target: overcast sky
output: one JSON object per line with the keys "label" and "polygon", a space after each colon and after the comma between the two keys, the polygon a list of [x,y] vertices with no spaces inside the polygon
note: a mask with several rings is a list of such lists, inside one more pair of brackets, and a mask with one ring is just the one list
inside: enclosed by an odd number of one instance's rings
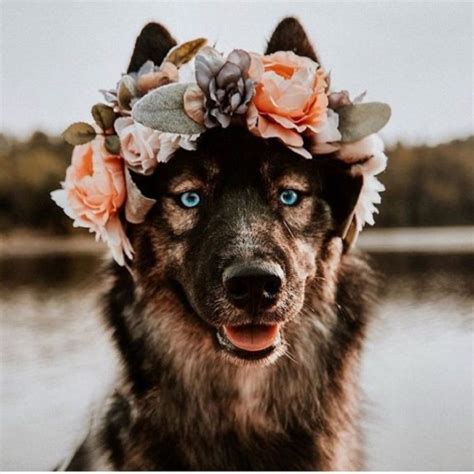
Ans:
{"label": "overcast sky", "polygon": [[254,2],[106,1],[1,1],[1,131],[23,136],[37,129],[59,134],[72,121],[89,120],[89,107],[102,99],[97,89],[114,86],[127,65],[136,35],[147,21],[161,21],[180,42],[204,35],[221,50],[228,51],[236,47],[262,52],[275,24],[286,15],[294,15],[300,18],[320,55],[325,68],[332,71],[332,83],[335,89],[345,88],[355,95],[367,89],[367,100],[381,100],[391,103],[394,117],[383,133],[389,142],[400,139],[409,142],[435,143],[472,134],[472,35],[473,14],[471,2],[413,2],[391,1],[367,2],[316,1]]}

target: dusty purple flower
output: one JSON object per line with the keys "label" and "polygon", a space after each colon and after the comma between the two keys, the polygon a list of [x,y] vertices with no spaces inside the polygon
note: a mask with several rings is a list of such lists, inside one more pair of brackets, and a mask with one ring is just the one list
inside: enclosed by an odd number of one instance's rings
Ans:
{"label": "dusty purple flower", "polygon": [[351,101],[348,91],[343,90],[338,92],[333,92],[328,95],[328,104],[329,108],[333,110],[337,110],[338,108],[355,104],[361,103],[364,98],[366,94],[366,91],[362,93],[356,97]]}
{"label": "dusty purple flower", "polygon": [[339,92],[333,92],[329,94],[328,99],[328,104],[329,108],[335,110],[340,107],[347,106],[352,104],[352,100],[351,102],[348,91],[344,90],[343,90]]}
{"label": "dusty purple flower", "polygon": [[242,50],[233,50],[226,59],[213,48],[207,47],[195,58],[196,82],[204,93],[206,98],[204,123],[207,128],[211,128],[220,125],[224,128],[229,126],[234,115],[240,115],[246,112],[254,91],[254,84],[248,75],[251,59],[249,54]]}

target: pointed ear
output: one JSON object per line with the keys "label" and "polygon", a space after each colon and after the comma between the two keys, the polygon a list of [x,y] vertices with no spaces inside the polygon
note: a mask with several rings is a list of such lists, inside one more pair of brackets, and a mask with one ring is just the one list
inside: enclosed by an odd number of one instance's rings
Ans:
{"label": "pointed ear", "polygon": [[293,51],[296,55],[305,56],[319,63],[320,63],[319,59],[308,38],[305,31],[299,21],[293,17],[287,17],[280,22],[269,40],[265,54],[270,54],[279,51]]}
{"label": "pointed ear", "polygon": [[156,23],[148,23],[142,30],[136,41],[134,49],[127,73],[138,71],[143,64],[148,60],[152,60],[156,65],[160,65],[163,60],[170,49],[176,45],[176,41],[170,34],[167,29],[160,24]]}

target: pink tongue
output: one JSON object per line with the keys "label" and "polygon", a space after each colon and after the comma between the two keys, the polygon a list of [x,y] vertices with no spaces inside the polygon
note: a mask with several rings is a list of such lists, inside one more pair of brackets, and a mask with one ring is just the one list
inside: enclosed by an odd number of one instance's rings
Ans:
{"label": "pink tongue", "polygon": [[272,346],[279,332],[279,324],[274,324],[272,325],[255,325],[233,326],[224,326],[224,333],[233,345],[242,350],[254,352],[266,349]]}

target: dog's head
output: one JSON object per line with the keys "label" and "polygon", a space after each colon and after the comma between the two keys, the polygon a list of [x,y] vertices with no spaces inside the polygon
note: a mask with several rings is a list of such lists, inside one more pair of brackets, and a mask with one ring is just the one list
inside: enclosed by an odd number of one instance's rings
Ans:
{"label": "dog's head", "polygon": [[[317,264],[319,256],[325,253],[331,239],[340,236],[357,200],[362,184],[361,178],[351,176],[348,165],[320,154],[316,159],[308,160],[296,154],[276,140],[266,140],[256,137],[244,128],[230,127],[226,129],[211,130],[201,135],[196,151],[178,150],[168,163],[159,165],[155,173],[147,177],[134,175],[134,180],[145,195],[157,201],[143,224],[130,227],[129,232],[136,254],[131,268],[141,285],[151,294],[168,284],[189,308],[190,317],[199,318],[215,337],[216,348],[234,360],[273,361],[283,352],[286,324],[298,317],[304,303],[308,286],[318,277]],[[150,57],[158,63],[174,43],[168,32],[157,25],[149,25],[139,37],[130,66],[132,72]],[[280,24],[270,41],[267,53],[279,50],[291,50],[316,60],[316,56],[299,23],[288,18]]]}

